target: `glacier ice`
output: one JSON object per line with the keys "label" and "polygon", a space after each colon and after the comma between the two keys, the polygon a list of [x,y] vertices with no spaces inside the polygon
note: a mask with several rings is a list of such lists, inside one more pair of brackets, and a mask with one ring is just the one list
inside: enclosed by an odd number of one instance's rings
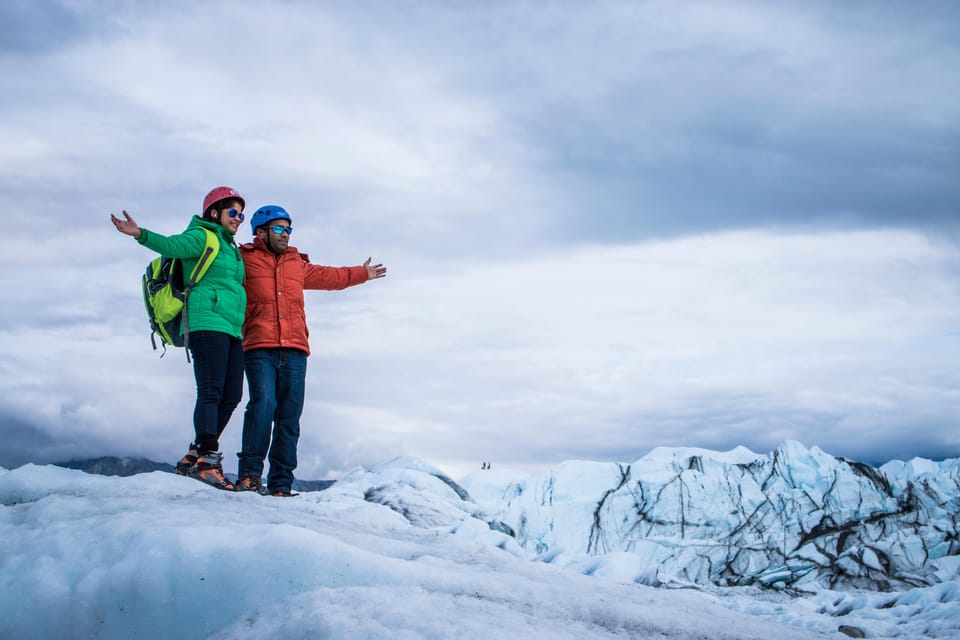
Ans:
{"label": "glacier ice", "polygon": [[[716,456],[707,451],[658,449],[632,464],[585,462],[565,462],[541,476],[518,478],[496,491],[485,485],[475,498],[493,517],[511,527],[521,548],[551,562],[585,563],[584,556],[613,559],[622,551],[639,557],[645,569],[636,573],[635,581],[654,585],[691,583],[724,586],[759,585],[801,592],[850,587],[886,592],[936,584],[940,560],[952,568],[960,547],[960,460],[893,462],[877,468],[788,440],[764,457],[742,448]],[[463,480],[468,491],[484,479],[481,471]]]}

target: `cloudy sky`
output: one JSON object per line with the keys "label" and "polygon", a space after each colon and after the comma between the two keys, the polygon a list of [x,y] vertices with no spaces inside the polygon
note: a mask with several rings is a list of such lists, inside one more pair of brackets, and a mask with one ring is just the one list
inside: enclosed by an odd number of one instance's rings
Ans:
{"label": "cloudy sky", "polygon": [[[389,277],[351,290],[308,294],[311,345],[299,476],[324,479],[401,454],[416,455],[456,476],[480,467],[481,461],[535,471],[569,459],[632,461],[658,445],[769,451],[785,438],[863,461],[960,455],[960,36],[960,6],[952,2],[856,3],[806,2],[406,2],[7,0],[0,2],[0,163],[0,201],[11,225],[0,263],[1,466],[103,455],[133,455],[174,462],[192,438],[193,377],[182,351],[153,353],[139,290],[149,252],[115,231],[108,216],[127,208],[143,226],[167,235],[182,231],[210,188],[227,183],[244,193],[249,207],[281,203],[294,217],[294,243],[319,264],[357,265],[370,255],[390,268]],[[221,440],[228,471],[235,471],[243,404]]]}

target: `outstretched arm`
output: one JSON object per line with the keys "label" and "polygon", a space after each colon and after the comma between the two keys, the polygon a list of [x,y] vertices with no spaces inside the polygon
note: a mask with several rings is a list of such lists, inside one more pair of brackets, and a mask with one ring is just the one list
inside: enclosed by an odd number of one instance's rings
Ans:
{"label": "outstretched arm", "polygon": [[111,221],[119,232],[134,237],[139,243],[156,252],[172,258],[195,258],[200,256],[205,245],[205,235],[201,229],[190,229],[180,234],[167,237],[140,227],[125,209],[122,213],[125,219],[122,220],[111,213]]}
{"label": "outstretched arm", "polygon": [[316,265],[307,263],[304,284],[304,289],[321,290],[339,290],[364,283],[372,279],[383,278],[386,274],[386,268],[381,264],[371,265],[372,259],[368,258],[362,266],[342,267],[335,267]]}

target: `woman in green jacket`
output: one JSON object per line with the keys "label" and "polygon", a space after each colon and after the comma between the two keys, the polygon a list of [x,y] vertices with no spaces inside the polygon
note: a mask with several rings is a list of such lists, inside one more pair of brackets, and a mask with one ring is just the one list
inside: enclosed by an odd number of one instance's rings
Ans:
{"label": "woman in green jacket", "polygon": [[111,219],[118,231],[136,238],[139,243],[167,257],[182,259],[185,273],[191,273],[206,244],[206,229],[212,231],[219,241],[219,251],[203,278],[195,285],[188,299],[186,313],[190,323],[189,348],[192,354],[197,390],[194,418],[195,438],[187,453],[177,465],[177,473],[190,476],[221,489],[234,490],[234,485],[223,476],[219,438],[242,396],[244,362],[241,331],[244,320],[246,302],[244,266],[233,237],[244,219],[245,201],[235,189],[223,186],[211,190],[204,199],[202,216],[194,216],[186,230],[178,235],[164,236],[140,227],[127,212],[123,211],[124,221],[111,214]]}

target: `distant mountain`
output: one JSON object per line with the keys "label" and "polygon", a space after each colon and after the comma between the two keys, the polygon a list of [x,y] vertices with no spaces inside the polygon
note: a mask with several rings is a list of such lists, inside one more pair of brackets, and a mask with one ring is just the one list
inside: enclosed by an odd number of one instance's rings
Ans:
{"label": "distant mountain", "polygon": [[[123,458],[106,456],[101,458],[54,463],[56,466],[83,471],[91,474],[109,476],[120,476],[124,477],[156,471],[175,473],[175,466],[167,463],[158,462],[144,458]],[[328,488],[336,482],[332,480],[304,480],[294,479],[293,490],[305,492],[320,491]],[[235,474],[227,474],[231,479],[236,480]]]}
{"label": "distant mountain", "polygon": [[53,463],[57,466],[84,471],[91,474],[110,476],[121,476],[125,477],[147,472],[160,471],[173,473],[175,469],[174,465],[158,462],[143,458],[122,458],[106,456],[100,458]]}
{"label": "distant mountain", "polygon": [[337,481],[331,480],[304,480],[294,479],[293,488],[296,491],[310,492],[315,491],[321,491],[326,489],[333,485]]}

